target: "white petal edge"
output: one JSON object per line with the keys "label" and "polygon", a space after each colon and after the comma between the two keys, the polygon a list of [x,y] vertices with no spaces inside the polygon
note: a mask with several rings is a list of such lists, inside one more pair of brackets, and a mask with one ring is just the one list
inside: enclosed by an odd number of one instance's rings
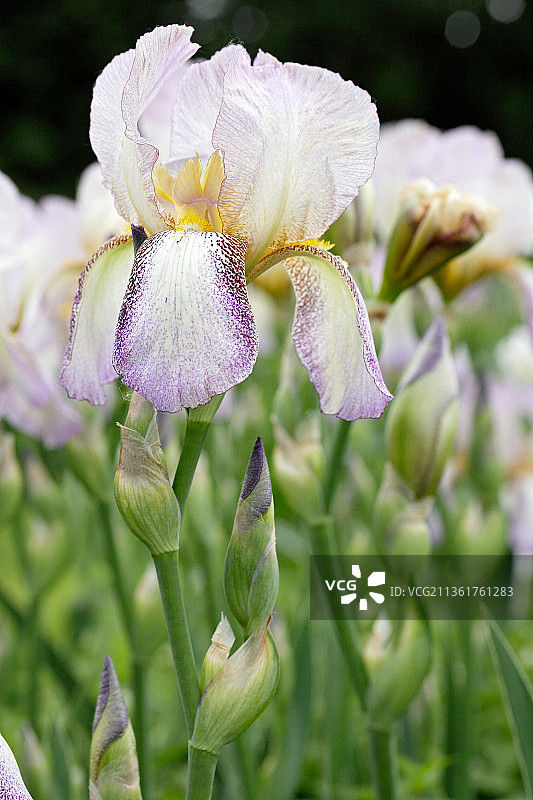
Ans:
{"label": "white petal edge", "polygon": [[116,379],[117,375],[112,364],[113,343],[118,316],[133,265],[133,246],[131,237],[123,236],[110,240],[92,256],[82,271],[73,304],[70,326],[70,335],[61,370],[61,383],[66,389],[69,397],[88,401],[93,404],[104,404],[106,399],[102,386]]}
{"label": "white petal edge", "polygon": [[0,797],[4,800],[32,800],[31,796],[27,790],[22,779],[16,760],[8,744],[0,733]]}
{"label": "white petal edge", "polygon": [[114,366],[124,383],[151,401],[158,410],[172,412],[205,404],[215,395],[225,392],[250,374],[257,356],[257,334],[246,290],[244,272],[245,241],[218,233],[165,231],[150,238],[139,248],[117,326]]}
{"label": "white petal edge", "polygon": [[349,272],[346,263],[327,251],[313,245],[296,245],[276,252],[269,257],[269,261],[286,259],[285,265],[294,289],[296,302],[292,331],[293,339],[300,359],[306,368],[319,396],[321,411],[348,420],[379,417],[392,397],[383,380],[377,358],[367,310],[361,294]]}
{"label": "white petal edge", "polygon": [[158,149],[140,134],[138,124],[141,115],[154,99],[163,85],[197,50],[199,46],[189,42],[193,29],[187,26],[172,25],[156,28],[139,39],[135,49],[118,55],[109,63],[96,81],[91,109],[90,140],[101,166],[104,185],[112,191],[119,214],[131,223],[144,226],[152,233],[165,227],[159,213],[152,178],[152,169],[158,157]]}
{"label": "white petal edge", "polygon": [[318,238],[351,202],[371,175],[376,154],[379,124],[376,109],[365,91],[328,70],[296,64],[281,64],[272,58],[253,68],[236,59],[227,67],[222,104],[213,134],[213,146],[223,152],[226,178],[220,193],[219,208],[225,232],[241,236],[249,241],[246,264],[254,265],[269,248],[280,247],[290,242]]}

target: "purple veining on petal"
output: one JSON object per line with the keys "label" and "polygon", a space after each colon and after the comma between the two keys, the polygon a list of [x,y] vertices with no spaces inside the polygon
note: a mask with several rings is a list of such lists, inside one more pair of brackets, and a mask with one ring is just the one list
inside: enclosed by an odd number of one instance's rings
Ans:
{"label": "purple veining on petal", "polygon": [[268,465],[261,437],[258,437],[254,445],[248,464],[244,479],[240,496],[241,501],[247,499],[254,491],[253,507],[258,517],[263,515],[268,509],[272,501],[272,489]]}
{"label": "purple veining on petal", "polygon": [[0,733],[0,796],[1,800],[32,800],[31,796],[27,790],[22,779],[16,760],[7,743]]}
{"label": "purple veining on petal", "polygon": [[193,408],[206,403],[216,394],[221,394],[248,377],[257,356],[257,335],[246,291],[244,272],[245,241],[237,237],[189,230],[185,233],[174,231],[160,232],[146,241],[137,255],[119,316],[115,339],[114,367],[125,383],[151,401],[159,410],[173,412],[185,407]]}
{"label": "purple veining on petal", "polygon": [[[286,266],[296,294],[296,305],[293,326],[293,337],[298,354],[307,369],[321,400],[321,408],[326,413],[333,413],[344,419],[372,418],[379,417],[392,397],[383,380],[377,358],[367,310],[363,299],[344,262],[329,252],[312,245],[291,245],[273,254],[268,260],[286,260]],[[334,272],[328,275],[326,271],[332,267]]]}
{"label": "purple veining on petal", "polygon": [[[105,395],[101,386],[116,379],[117,375],[111,362],[111,353],[113,334],[120,303],[126,287],[128,275],[131,270],[130,256],[126,254],[126,262],[117,261],[118,271],[112,268],[112,274],[107,276],[104,287],[99,288],[98,270],[105,270],[105,259],[113,250],[132,241],[130,236],[118,236],[105,243],[89,260],[81,273],[72,308],[69,338],[62,365],[60,381],[67,391],[69,397],[97,404],[105,404]],[[88,314],[88,322],[93,322],[84,333],[91,342],[79,342],[80,320],[82,314]],[[97,295],[99,290],[100,296],[87,306],[87,288],[91,280],[96,281]],[[76,353],[76,343],[81,349],[81,353]],[[87,344],[91,352],[87,354]]]}

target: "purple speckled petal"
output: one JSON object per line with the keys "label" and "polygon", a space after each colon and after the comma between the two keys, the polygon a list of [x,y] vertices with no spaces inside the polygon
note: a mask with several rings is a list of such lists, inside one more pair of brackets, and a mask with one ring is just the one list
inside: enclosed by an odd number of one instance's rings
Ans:
{"label": "purple speckled petal", "polygon": [[96,81],[91,109],[90,140],[101,166],[104,184],[112,191],[117,209],[123,218],[134,224],[143,225],[151,232],[163,229],[164,225],[158,210],[152,178],[152,169],[158,157],[158,149],[139,134],[138,123],[141,115],[154,99],[164,84],[199,48],[189,40],[194,29],[186,26],[172,25],[156,28],[139,39],[135,49],[118,55],[110,62]]}
{"label": "purple speckled petal", "polygon": [[292,333],[298,355],[307,369],[319,396],[321,410],[347,420],[379,417],[392,397],[383,380],[377,358],[368,315],[363,299],[344,262],[327,251],[313,245],[295,245],[276,252],[269,257],[269,261],[286,259],[285,265],[294,289],[296,302]]}
{"label": "purple speckled petal", "polygon": [[118,316],[133,264],[133,248],[131,237],[123,236],[110,240],[94,254],[81,273],[72,311],[69,342],[65,353],[61,374],[61,382],[70,397],[96,404],[105,404],[105,395],[101,386],[116,379],[117,375],[112,365],[113,340]]}
{"label": "purple speckled petal", "polygon": [[148,399],[161,411],[174,412],[184,407],[195,408],[242,381],[250,374],[257,355],[257,334],[245,286],[244,267],[245,241],[237,237],[189,230],[185,233],[174,231],[161,232],[147,240],[138,251],[125,299],[121,309],[116,333],[114,367],[125,383]]}
{"label": "purple speckled petal", "polygon": [[27,790],[22,779],[17,763],[6,741],[0,733],[0,796],[1,800],[32,800],[31,796]]}
{"label": "purple speckled petal", "polygon": [[213,134],[213,146],[223,152],[226,179],[221,188],[219,208],[223,223],[223,231],[244,237],[249,243],[246,259],[247,265],[254,265],[269,248],[281,247],[288,243],[319,237],[350,203],[372,172],[378,141],[378,116],[369,94],[337,74],[321,68],[289,63],[283,64],[263,55],[253,67],[236,58],[227,66],[222,103]]}

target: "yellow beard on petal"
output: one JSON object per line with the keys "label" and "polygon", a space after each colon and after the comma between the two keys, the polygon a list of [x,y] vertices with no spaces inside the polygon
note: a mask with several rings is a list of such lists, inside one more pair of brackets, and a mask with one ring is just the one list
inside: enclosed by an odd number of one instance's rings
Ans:
{"label": "yellow beard on petal", "polygon": [[164,207],[169,216],[165,215],[166,220],[170,227],[180,228],[189,227],[199,230],[222,232],[222,223],[217,206],[221,185],[225,178],[221,155],[217,150],[210,157],[204,171],[198,156],[194,159],[189,159],[176,177],[172,177],[162,165],[156,164],[153,171],[153,177],[157,197]]}

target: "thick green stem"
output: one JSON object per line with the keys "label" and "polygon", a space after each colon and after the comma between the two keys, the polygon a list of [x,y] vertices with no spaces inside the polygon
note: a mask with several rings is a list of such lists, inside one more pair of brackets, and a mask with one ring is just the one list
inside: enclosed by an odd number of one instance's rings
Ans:
{"label": "thick green stem", "polygon": [[173,488],[179,503],[181,513],[183,518],[186,503],[194,475],[207,433],[210,427],[213,418],[224,396],[224,394],[216,396],[208,403],[195,409],[188,409],[186,431],[179,461],[173,483]]}
{"label": "thick green stem", "polygon": [[372,780],[377,800],[398,800],[398,783],[395,766],[394,739],[391,729],[375,729],[370,726],[369,731],[370,757]]}
{"label": "thick green stem", "polygon": [[214,777],[218,760],[218,756],[204,750],[195,749],[189,742],[188,759],[188,770],[186,800],[211,800]]}
{"label": "thick green stem", "polygon": [[179,685],[180,694],[189,734],[192,735],[197,707],[200,697],[200,687],[184,605],[178,566],[178,552],[154,554],[153,558],[156,569],[171,649]]}
{"label": "thick green stem", "polygon": [[147,738],[146,713],[145,669],[142,648],[142,643],[138,641],[133,612],[131,592],[127,589],[120,563],[110,513],[110,507],[105,501],[101,500],[98,505],[99,520],[103,534],[103,539],[107,560],[114,578],[114,587],[126,635],[130,646],[131,656],[132,680],[135,702],[135,714],[133,718],[142,793],[144,800],[150,800],[151,793],[150,788],[150,759]]}

